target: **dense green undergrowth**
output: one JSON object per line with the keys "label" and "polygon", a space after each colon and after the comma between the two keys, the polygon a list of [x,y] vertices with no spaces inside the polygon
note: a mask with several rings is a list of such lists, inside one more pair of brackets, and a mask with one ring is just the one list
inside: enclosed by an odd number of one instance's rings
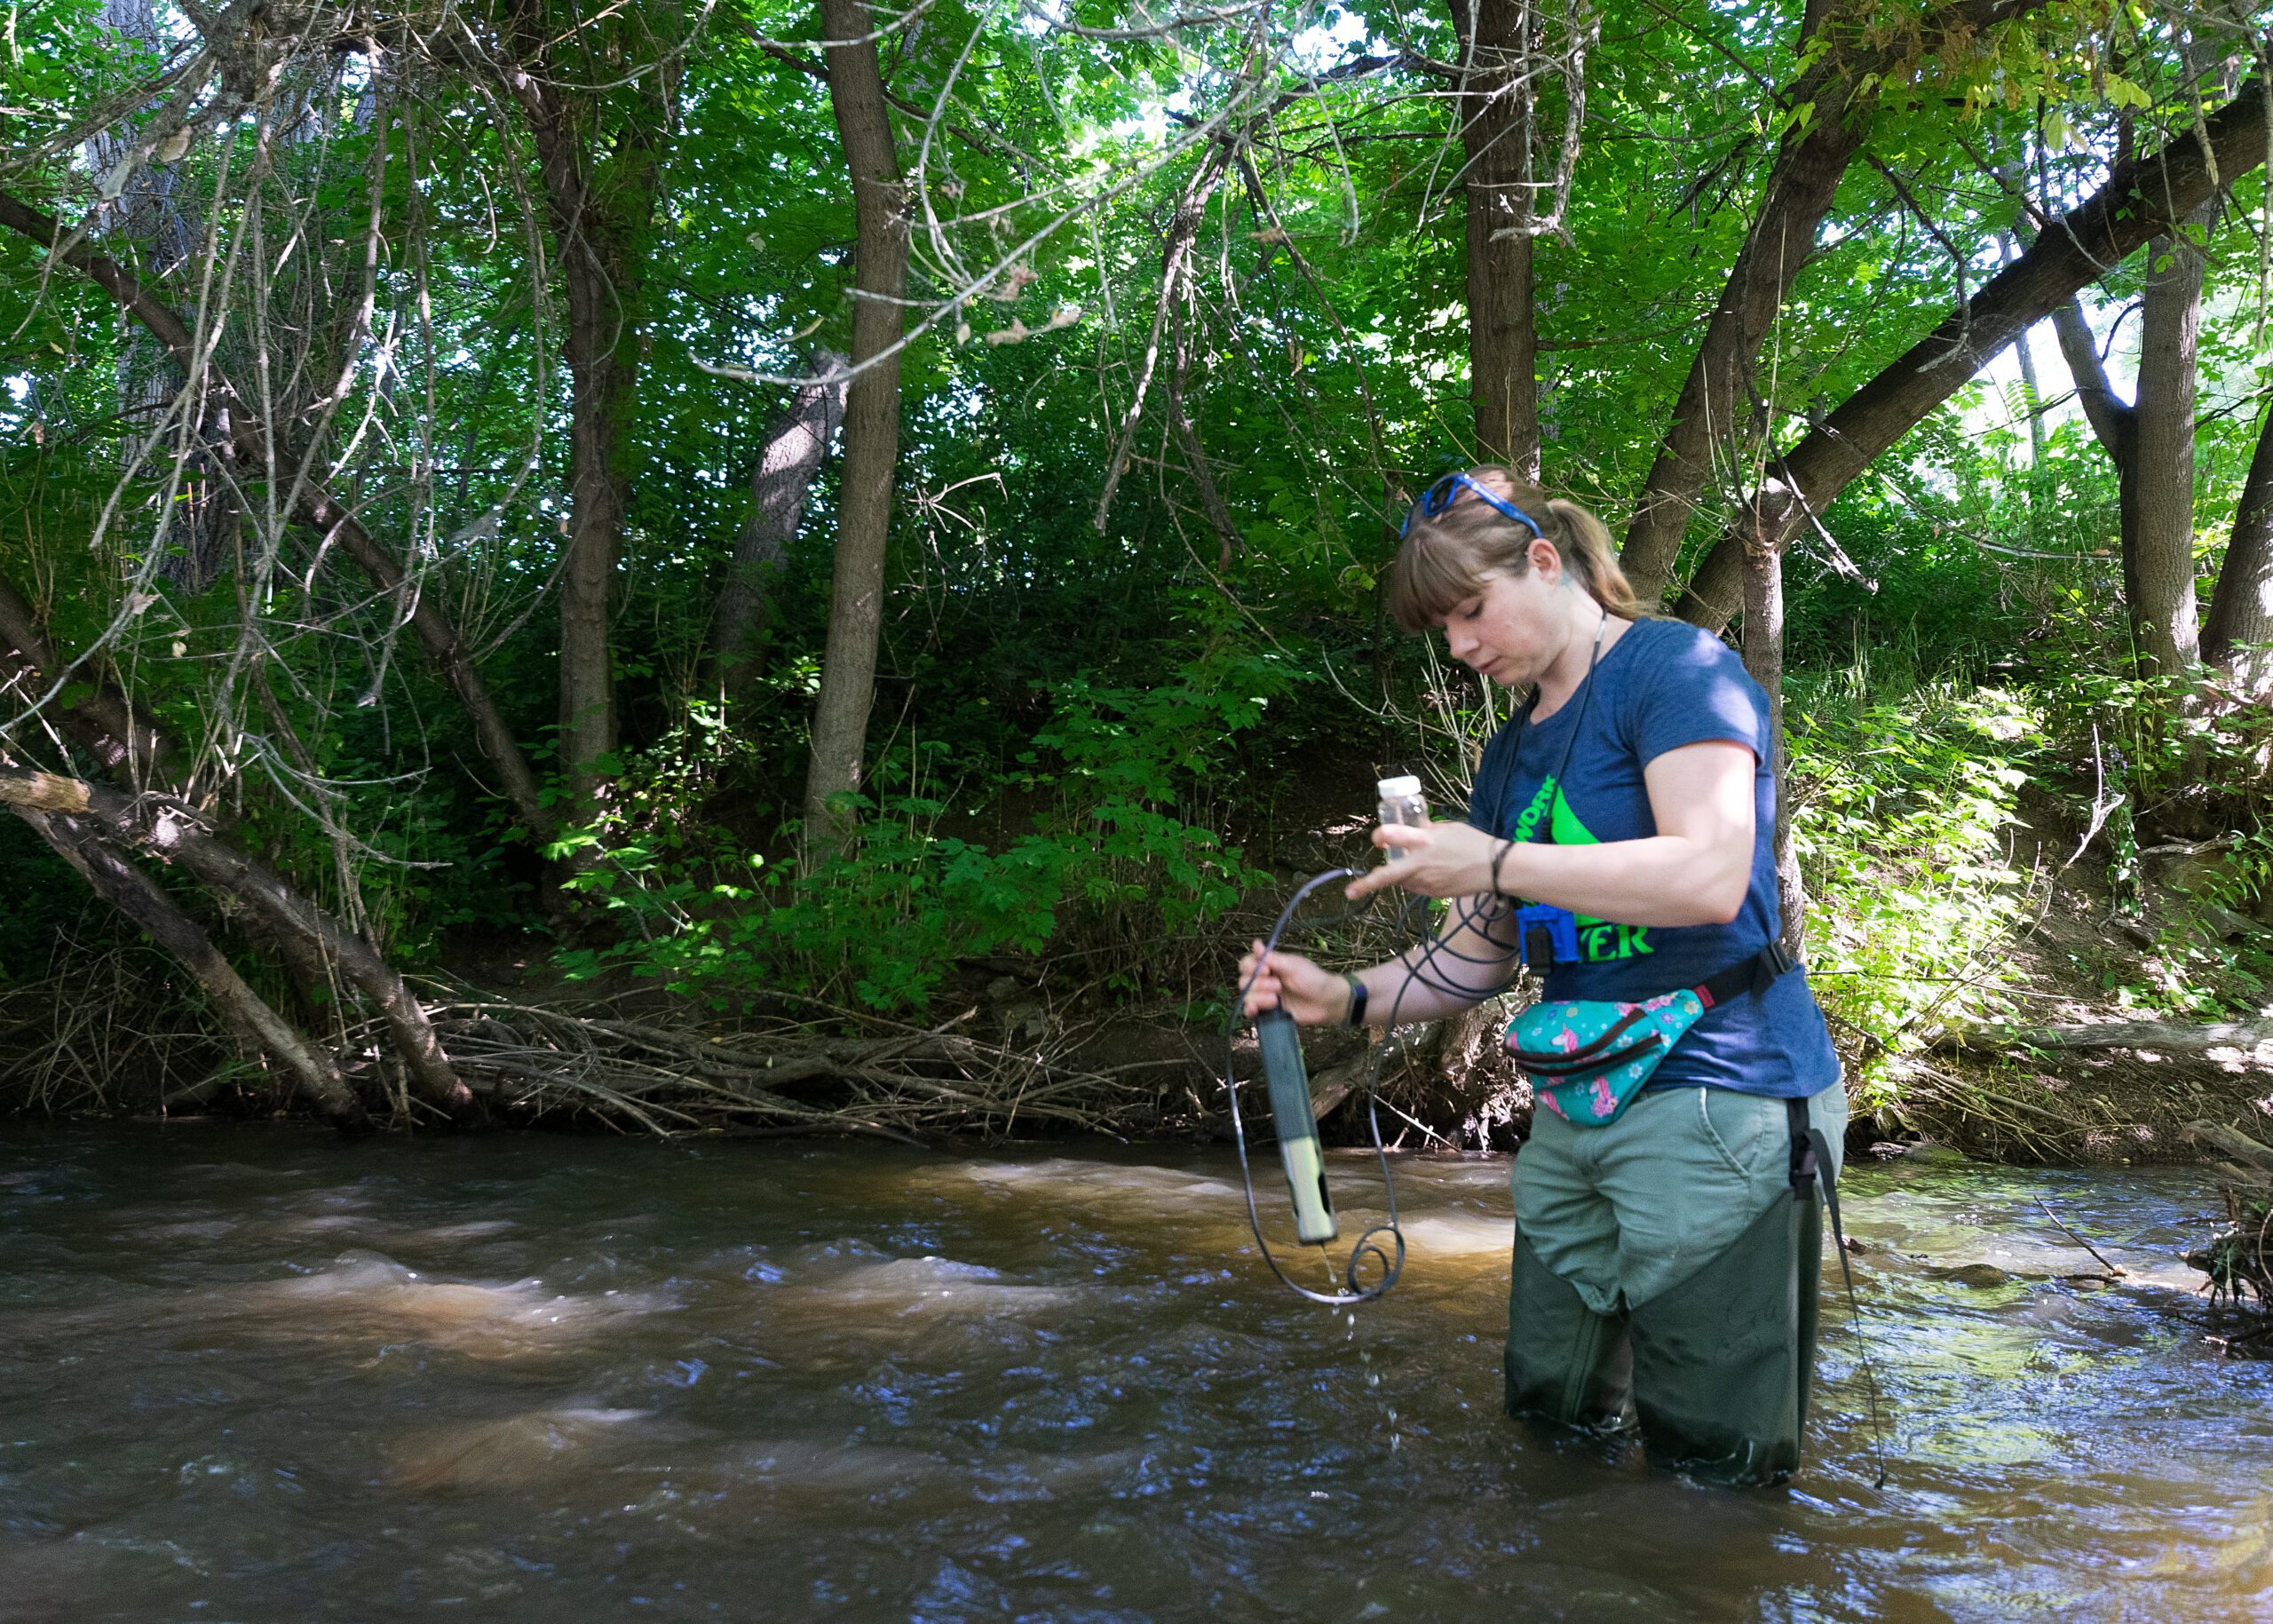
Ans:
{"label": "dense green undergrowth", "polygon": [[[620,941],[563,951],[558,962],[574,978],[620,969],[714,1005],[730,1007],[766,988],[787,984],[888,1014],[920,1013],[956,964],[1009,955],[1034,958],[1073,952],[1099,963],[1090,982],[1129,994],[1160,985],[1205,948],[1205,928],[1268,879],[1222,837],[1224,819],[1209,789],[1237,743],[1296,680],[1284,657],[1220,646],[1184,665],[1159,687],[1111,686],[1085,676],[1047,685],[1051,713],[1030,744],[982,776],[939,741],[884,757],[869,796],[842,800],[853,833],[842,849],[801,875],[701,817],[704,780],[731,759],[733,744],[701,709],[661,748],[630,762],[612,820],[560,843],[559,857],[594,856],[567,884],[614,921]],[[1026,828],[1002,828],[1006,802],[1024,807]]]}
{"label": "dense green undergrowth", "polygon": [[[1281,883],[1221,836],[1228,800],[1255,788],[1228,773],[1239,741],[1294,685],[1276,661],[1195,662],[1161,689],[1109,688],[1081,679],[1057,687],[1055,716],[1009,773],[946,794],[946,750],[912,744],[859,812],[859,839],[843,853],[806,876],[664,810],[701,804],[683,757],[656,751],[627,775],[623,829],[574,887],[624,922],[622,940],[560,955],[579,977],[620,968],[723,1006],[772,984],[820,988],[880,1012],[919,1015],[957,965],[1011,956],[1059,964],[1075,986],[1134,997],[1221,970],[1237,946],[1227,915],[1274,896]],[[2101,675],[2088,647],[2044,649],[2032,670],[1922,672],[1883,662],[1794,673],[1788,695],[1790,796],[1810,906],[1810,956],[1825,1008],[1872,1090],[1899,1090],[1900,1059],[1952,1027],[2018,1018],[2012,941],[2071,867],[2107,892],[2111,921],[2144,919],[2139,828],[2191,828],[2216,854],[2153,913],[2155,944],[2141,979],[2067,988],[2166,1014],[2241,1010],[2263,1002],[2273,962],[2258,942],[2202,929],[2205,916],[2256,906],[2273,852],[2258,800],[2230,791],[2263,757],[2269,732],[2261,711],[2198,708],[2174,724],[2168,686]],[[987,840],[976,808],[1002,812],[1018,797],[1028,826]],[[1447,742],[1489,731],[1481,712],[1436,731]],[[1315,785],[1314,801],[1333,804],[1339,780]]]}
{"label": "dense green undergrowth", "polygon": [[[909,719],[886,746],[843,852],[799,874],[793,827],[773,812],[751,819],[748,787],[776,771],[767,750],[712,705],[692,702],[655,747],[628,756],[608,819],[558,846],[573,911],[551,955],[571,980],[625,977],[729,1012],[778,987],[887,1015],[920,1019],[956,978],[1015,969],[1079,1000],[1214,1006],[1247,915],[1283,891],[1271,852],[1228,837],[1258,803],[1349,807],[1346,758],[1324,748],[1347,731],[1347,698],[1315,679],[1301,649],[1254,646],[1219,626],[1152,684],[1086,671],[1028,684],[1040,720],[1007,748]],[[2261,936],[2205,928],[2261,907],[2273,857],[2262,784],[2272,726],[2261,708],[2175,701],[2167,685],[2126,679],[2080,631],[1992,667],[1959,651],[1881,638],[1867,658],[1792,672],[1788,683],[1789,795],[1810,905],[1809,956],[1821,998],[1870,1097],[1898,1097],[1908,1057],[1949,1027],[2024,1014],[2012,943],[2068,869],[2105,895],[2110,920],[2153,935],[2137,974],[2095,986],[2084,963],[2068,986],[2150,1013],[2210,1015],[2262,1005],[2273,969]],[[375,924],[414,965],[435,963],[447,935],[558,932],[525,900],[465,891],[467,875],[495,872],[497,849],[443,852],[443,867],[367,867]],[[0,839],[0,874],[23,900],[0,921],[0,965],[20,981],[117,933],[48,858],[13,831]],[[1464,780],[1462,754],[1501,716],[1414,662],[1405,691],[1373,724],[1412,740],[1440,783]],[[441,853],[419,819],[445,832],[456,814],[405,797],[397,851]],[[2198,845],[2180,888],[2152,885],[2142,852]],[[329,854],[305,829],[279,825],[307,868]]]}

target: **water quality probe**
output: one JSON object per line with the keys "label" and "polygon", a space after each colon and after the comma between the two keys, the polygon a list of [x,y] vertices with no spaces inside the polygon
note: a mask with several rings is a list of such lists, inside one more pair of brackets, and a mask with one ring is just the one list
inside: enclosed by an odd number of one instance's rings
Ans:
{"label": "water quality probe", "polygon": [[[1226,1094],[1251,1228],[1267,1265],[1282,1285],[1308,1300],[1338,1307],[1369,1302],[1385,1295],[1400,1276],[1406,1251],[1378,1113],[1377,1086],[1387,1044],[1372,1046],[1363,1078],[1371,1140],[1384,1189],[1387,1219],[1359,1234],[1333,1289],[1319,1291],[1289,1278],[1263,1233],[1240,1105],[1235,1043],[1248,991],[1312,894],[1333,882],[1358,878],[1363,870],[1343,867],[1312,876],[1299,888],[1279,913],[1247,982],[1239,991],[1224,1029]],[[1393,1028],[1406,993],[1417,984],[1469,1002],[1498,994],[1515,980],[1507,965],[1518,943],[1507,926],[1514,912],[1499,899],[1455,899],[1451,903],[1453,930],[1433,931],[1430,898],[1407,895],[1394,903],[1393,931],[1415,939],[1401,957],[1407,978],[1391,1002],[1385,1025]],[[1255,1018],[1259,1058],[1299,1243],[1325,1248],[1338,1234],[1296,1022],[1281,1007]],[[1422,825],[1429,820],[1417,778],[1382,780],[1381,822]],[[1349,922],[1380,907],[1381,899],[1303,924],[1305,933]],[[1473,926],[1495,950],[1488,954],[1462,954],[1449,939]],[[1446,962],[1480,967],[1482,980],[1462,978]]]}

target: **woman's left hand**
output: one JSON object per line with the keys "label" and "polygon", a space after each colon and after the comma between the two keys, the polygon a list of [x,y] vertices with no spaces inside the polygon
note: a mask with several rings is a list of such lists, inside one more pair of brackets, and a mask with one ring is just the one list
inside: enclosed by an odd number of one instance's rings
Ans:
{"label": "woman's left hand", "polygon": [[1347,893],[1353,901],[1393,885],[1416,894],[1441,898],[1477,894],[1493,890],[1489,862],[1499,842],[1466,822],[1448,821],[1415,826],[1392,824],[1376,828],[1372,836],[1373,844],[1391,852],[1390,860],[1350,883]]}

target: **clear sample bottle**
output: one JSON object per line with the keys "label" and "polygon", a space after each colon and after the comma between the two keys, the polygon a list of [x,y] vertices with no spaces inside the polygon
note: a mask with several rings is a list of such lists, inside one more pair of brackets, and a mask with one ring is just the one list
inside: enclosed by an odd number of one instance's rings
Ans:
{"label": "clear sample bottle", "polygon": [[1429,821],[1427,806],[1419,778],[1412,774],[1380,779],[1377,788],[1379,797],[1379,821],[1383,825],[1398,824],[1412,826],[1424,825]]}

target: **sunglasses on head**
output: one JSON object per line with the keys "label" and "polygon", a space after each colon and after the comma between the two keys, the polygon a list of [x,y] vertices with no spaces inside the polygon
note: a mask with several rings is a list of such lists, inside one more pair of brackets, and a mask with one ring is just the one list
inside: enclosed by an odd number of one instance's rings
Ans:
{"label": "sunglasses on head", "polygon": [[1430,486],[1409,511],[1400,529],[1400,540],[1407,534],[1415,518],[1433,519],[1445,512],[1455,503],[1463,489],[1473,493],[1493,510],[1531,529],[1535,536],[1544,537],[1539,523],[1521,509],[1498,496],[1465,472],[1456,472],[1445,476]]}

